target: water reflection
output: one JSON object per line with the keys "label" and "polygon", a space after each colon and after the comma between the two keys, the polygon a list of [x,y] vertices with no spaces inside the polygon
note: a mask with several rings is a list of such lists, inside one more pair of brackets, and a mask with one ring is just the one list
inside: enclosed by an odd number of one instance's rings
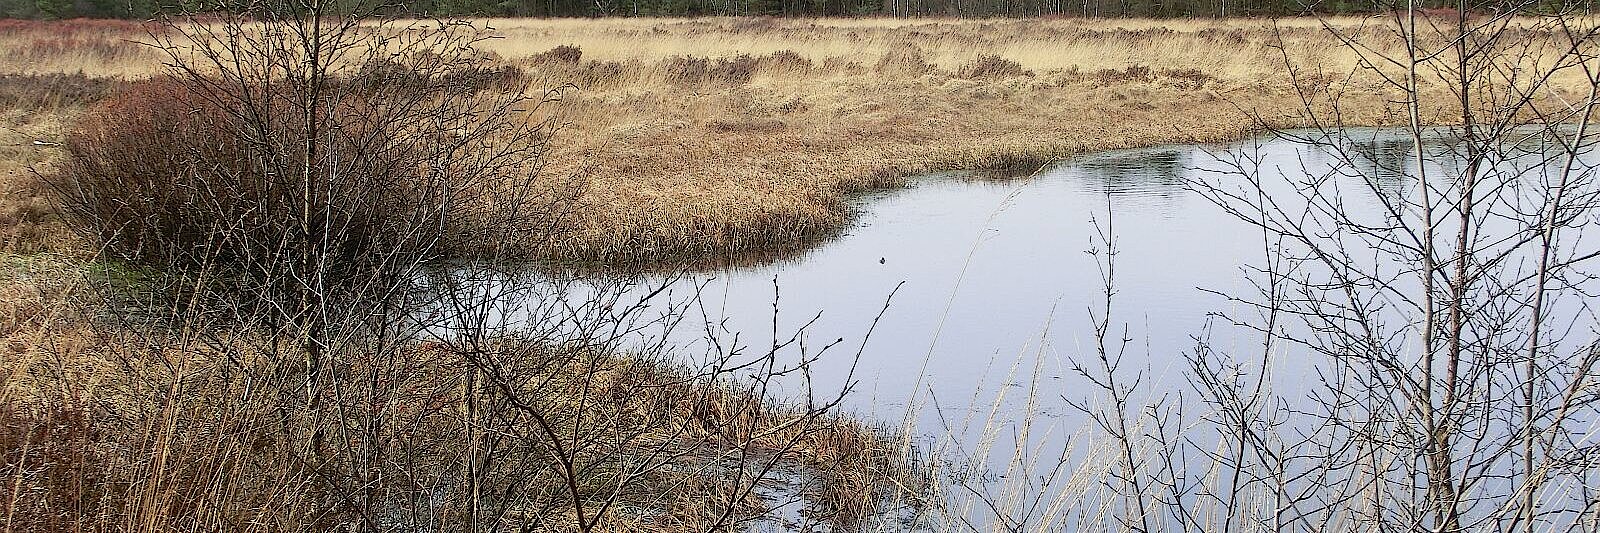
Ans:
{"label": "water reflection", "polygon": [[1354,171],[1369,183],[1372,189],[1390,202],[1397,202],[1405,197],[1407,188],[1412,180],[1415,158],[1413,154],[1415,143],[1410,137],[1394,134],[1365,136],[1357,135],[1343,137],[1345,153],[1352,156]]}
{"label": "water reflection", "polygon": [[[863,356],[812,362],[804,372],[822,387],[855,387],[848,407],[858,415],[892,425],[907,417],[917,432],[956,450],[1011,450],[1021,445],[1059,451],[1084,419],[1061,402],[1082,400],[1087,386],[1072,362],[1096,357],[1092,313],[1101,300],[1104,247],[1097,244],[1101,229],[1111,227],[1116,239],[1115,302],[1109,321],[1127,342],[1124,371],[1139,376],[1142,391],[1185,391],[1195,336],[1217,324],[1219,312],[1242,317],[1256,310],[1219,295],[1253,294],[1259,287],[1246,265],[1261,263],[1270,250],[1262,230],[1196,196],[1191,184],[1200,179],[1229,190],[1248,191],[1249,181],[1232,171],[1250,169],[1287,214],[1303,211],[1293,201],[1316,196],[1290,183],[1322,176],[1339,206],[1375,221],[1364,230],[1382,233],[1391,207],[1409,202],[1417,186],[1413,140],[1402,131],[1355,130],[1308,145],[1266,138],[1224,147],[1166,147],[1092,155],[1063,163],[1034,178],[1013,181],[963,180],[940,176],[912,180],[906,189],[878,192],[856,199],[860,220],[840,237],[784,261],[700,271],[669,283],[705,325],[665,335],[686,354],[724,352],[730,344],[770,345],[793,332],[809,347],[844,341]],[[1282,347],[1272,371],[1285,384],[1316,383],[1315,350]],[[1214,350],[1253,353],[1261,350],[1259,334],[1215,328],[1208,334]],[[1493,163],[1549,169],[1545,140],[1514,136],[1507,139],[1536,157]],[[1430,155],[1459,151],[1446,132],[1430,132],[1424,147]],[[1541,187],[1508,188],[1502,201],[1539,205]],[[987,464],[966,472],[974,479],[994,479],[1008,464]],[[1027,436],[1023,419],[1053,424],[1056,429]],[[1431,172],[1456,171],[1458,163],[1447,160]],[[1377,265],[1373,271],[1390,274],[1405,265]],[[1530,182],[1542,185],[1549,175],[1533,171]],[[1033,402],[1029,391],[1045,395],[1050,402]],[[1404,301],[1374,303],[1403,310]],[[787,390],[795,398],[810,391]]]}
{"label": "water reflection", "polygon": [[1185,176],[1193,167],[1195,148],[1156,148],[1095,154],[1076,159],[1055,169],[1052,174],[1066,173],[1089,194],[1095,197],[1111,197],[1160,206],[1164,211],[1170,209],[1182,195]]}

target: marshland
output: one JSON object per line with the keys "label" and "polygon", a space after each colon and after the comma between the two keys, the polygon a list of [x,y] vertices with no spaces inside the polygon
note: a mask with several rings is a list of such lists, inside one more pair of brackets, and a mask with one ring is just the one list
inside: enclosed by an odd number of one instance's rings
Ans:
{"label": "marshland", "polygon": [[[1593,312],[1600,199],[1590,128],[1600,89],[1600,27],[1582,5],[1506,2],[1414,8],[1378,4],[1274,18],[1220,18],[1208,8],[1111,7],[998,11],[992,6],[875,5],[889,15],[1042,15],[1018,18],[767,17],[419,18],[310,1],[204,13],[82,13],[121,19],[0,20],[0,332],[6,339],[0,390],[0,499],[7,531],[553,530],[558,531],[947,531],[1586,530],[1600,521],[1596,451],[1600,319]],[[0,6],[9,16],[50,18],[80,6]],[[776,8],[783,14],[849,14],[818,4]],[[1272,6],[1216,4],[1223,12],[1274,15]],[[670,5],[631,13],[678,14]]]}

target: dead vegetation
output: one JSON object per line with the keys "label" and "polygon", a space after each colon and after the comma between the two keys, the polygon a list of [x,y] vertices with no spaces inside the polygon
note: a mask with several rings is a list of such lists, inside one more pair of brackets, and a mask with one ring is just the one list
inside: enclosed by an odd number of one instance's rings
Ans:
{"label": "dead vegetation", "polygon": [[[552,348],[543,342],[507,340],[493,351],[471,351],[459,345],[425,344],[389,355],[388,361],[352,360],[339,372],[365,393],[329,398],[344,414],[320,420],[286,412],[274,383],[273,354],[243,350],[196,350],[142,335],[115,334],[82,320],[84,292],[18,296],[17,291],[39,288],[17,277],[48,276],[53,284],[81,285],[107,279],[52,260],[30,260],[25,266],[7,255],[7,315],[21,319],[9,326],[0,392],[0,492],[6,529],[24,531],[77,531],[116,527],[155,531],[189,528],[240,531],[320,530],[368,523],[362,513],[383,512],[385,522],[443,528],[483,519],[475,513],[509,513],[500,523],[537,524],[555,531],[713,530],[760,516],[776,505],[807,506],[818,523],[853,524],[875,513],[886,477],[900,475],[893,437],[845,417],[814,421],[806,411],[780,406],[757,389],[649,356],[605,356],[593,347]],[[519,374],[514,397],[484,393],[479,407],[507,418],[483,422],[494,431],[464,442],[479,430],[463,421],[471,384],[461,381],[472,358],[519,359],[531,372]],[[560,440],[545,439],[507,402],[513,397],[550,416]],[[762,499],[751,488],[791,481],[806,493],[806,502]],[[325,456],[309,445],[311,427],[360,429],[323,445],[343,453]],[[590,528],[575,527],[574,501],[591,504]],[[346,452],[388,459],[379,464],[352,463]],[[475,479],[484,489],[481,503],[464,493]],[[380,389],[366,389],[362,375],[383,379]]]}
{"label": "dead vegetation", "polygon": [[[726,261],[731,256],[814,241],[842,228],[850,218],[847,195],[872,187],[892,186],[907,174],[954,168],[992,168],[1047,161],[1074,153],[1184,141],[1208,142],[1237,138],[1252,129],[1251,111],[1273,124],[1299,125],[1296,86],[1277,70],[1284,53],[1321,65],[1334,79],[1357,65],[1314,21],[1143,21],[771,20],[754,25],[738,19],[611,19],[603,20],[492,20],[497,37],[484,48],[495,66],[475,74],[479,85],[504,87],[527,79],[531,87],[575,86],[556,108],[564,127],[551,146],[550,170],[587,182],[565,237],[537,245],[545,257],[584,262]],[[157,66],[150,58],[59,50],[23,63],[0,65],[0,73],[84,73],[87,79],[145,76]],[[1359,82],[1318,88],[1342,95],[1348,122],[1380,125],[1401,115]],[[107,42],[138,41],[144,29],[92,26],[79,32]],[[29,48],[48,33],[31,29],[0,38],[0,48]],[[374,85],[403,83],[404,74],[374,63],[363,70]]]}
{"label": "dead vegetation", "polygon": [[[568,177],[542,172],[554,124],[537,111],[561,93],[528,90],[525,71],[473,51],[484,34],[471,26],[371,29],[359,19],[328,21],[310,48],[289,36],[317,23],[291,18],[251,41],[207,40],[218,23],[238,35],[254,18],[177,23],[184,45],[161,40],[171,71],[151,79],[125,80],[72,75],[64,86],[88,94],[104,83],[117,88],[90,105],[29,108],[55,120],[11,115],[19,136],[57,140],[20,142],[12,189],[38,195],[53,210],[18,195],[6,227],[19,255],[4,255],[5,358],[0,394],[6,530],[554,530],[726,530],[759,518],[776,505],[805,506],[814,522],[848,525],[872,515],[897,467],[888,435],[836,412],[841,397],[796,406],[774,386],[786,373],[779,340],[748,364],[744,346],[728,346],[687,364],[640,333],[663,318],[639,318],[648,306],[628,282],[602,279],[585,286],[505,275],[499,270],[577,209]],[[19,93],[67,94],[44,75],[24,74]],[[753,73],[754,59],[712,63],[707,75],[736,76]],[[521,323],[492,325],[491,308],[530,316]],[[803,497],[775,500],[761,491],[790,483]]]}
{"label": "dead vegetation", "polygon": [[[303,316],[214,317],[214,311],[154,297],[136,312],[107,312],[109,299],[147,281],[126,267],[33,253],[46,250],[93,256],[67,233],[37,176],[58,174],[63,142],[109,166],[139,162],[163,128],[139,123],[114,140],[93,132],[116,127],[107,110],[181,93],[152,91],[155,60],[130,43],[149,31],[143,26],[73,22],[17,24],[0,37],[4,50],[30,50],[0,65],[0,100],[9,105],[0,231],[9,254],[3,298],[6,360],[0,414],[7,522],[37,529],[91,529],[109,523],[132,529],[326,529],[384,522],[429,527],[485,523],[485,509],[523,526],[558,529],[720,528],[760,514],[771,505],[753,494],[780,466],[810,468],[806,499],[834,524],[849,525],[878,511],[875,495],[900,468],[888,437],[826,409],[785,407],[766,386],[779,371],[773,349],[756,381],[730,369],[731,351],[709,366],[687,371],[663,362],[662,354],[624,350],[619,337],[573,337],[555,329],[524,337],[483,335],[422,342],[364,322],[359,301],[333,299],[287,309],[334,308],[357,334],[310,351]],[[522,245],[545,258],[604,262],[721,259],[812,242],[849,222],[848,194],[897,184],[907,174],[952,168],[1020,169],[1078,152],[1169,143],[1234,139],[1257,127],[1307,124],[1321,112],[1314,102],[1338,100],[1340,125],[1395,123],[1402,115],[1313,22],[861,21],[631,19],[598,21],[494,21],[503,36],[473,69],[431,74],[385,59],[361,63],[339,89],[368,94],[445,83],[451,96],[511,92],[572,82],[579,89],[559,100],[560,129],[539,171],[582,182],[559,230]],[[618,294],[540,309],[550,325],[578,325],[590,334],[616,326]],[[88,232],[105,243],[136,250],[152,235],[187,237],[174,248],[196,248],[237,211],[220,211],[196,228],[172,217],[134,241],[118,242],[116,232]],[[1427,88],[1418,91],[1420,121],[1448,120],[1449,105]],[[143,194],[177,182],[155,180],[121,193],[189,206],[197,197]],[[79,178],[151,178],[151,169],[78,168]],[[1322,69],[1291,78],[1279,72],[1284,56]],[[238,263],[290,264],[267,245]],[[119,227],[148,218],[125,216],[113,193],[103,197]],[[210,131],[177,127],[182,141],[202,146]],[[241,163],[250,157],[210,153],[215,162]],[[295,326],[267,334],[240,325]],[[230,238],[260,238],[263,232],[234,230]],[[209,258],[190,267],[230,266]],[[152,321],[149,308],[173,314]]]}

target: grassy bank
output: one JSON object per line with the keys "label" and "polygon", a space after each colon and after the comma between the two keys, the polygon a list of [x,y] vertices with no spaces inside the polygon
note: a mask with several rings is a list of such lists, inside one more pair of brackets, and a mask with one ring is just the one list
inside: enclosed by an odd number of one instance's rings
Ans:
{"label": "grassy bank", "polygon": [[[565,235],[544,245],[547,257],[609,262],[719,258],[806,243],[840,229],[850,218],[845,196],[872,187],[894,186],[906,175],[935,170],[982,167],[1030,167],[1071,154],[1176,142],[1211,142],[1238,138],[1263,125],[1290,126],[1306,123],[1302,97],[1341,101],[1340,121],[1354,125],[1389,125],[1405,115],[1403,107],[1387,99],[1358,67],[1358,58],[1314,20],[1153,21],[1149,20],[928,20],[611,19],[605,20],[488,20],[502,38],[488,42],[487,52],[548,85],[575,84],[552,109],[566,124],[553,145],[548,171],[582,177],[586,190]],[[133,44],[145,28],[133,24],[68,22],[22,24],[0,41],[0,50],[38,50],[0,64],[0,73],[83,73],[90,78],[136,78],[157,71],[155,56]],[[75,109],[69,105],[9,118],[8,131],[64,121]],[[1450,104],[1443,96],[1422,110],[1424,117],[1441,115]],[[1360,18],[1326,21],[1361,36]],[[1283,68],[1287,59],[1299,68],[1294,79]],[[48,149],[26,157],[49,159]]]}
{"label": "grassy bank", "polygon": [[[1309,21],[1291,21],[1277,34],[1266,22],[1040,21],[750,20],[722,19],[699,21],[492,21],[507,38],[494,44],[497,54],[551,80],[573,80],[581,87],[562,107],[570,123],[553,162],[581,164],[591,183],[587,205],[571,237],[555,244],[555,256],[606,261],[735,255],[830,234],[848,222],[847,194],[897,184],[904,176],[936,170],[985,167],[1025,167],[1077,153],[1177,142],[1235,140],[1253,129],[1255,111],[1274,124],[1297,124],[1299,101],[1275,51],[1267,46],[1281,38],[1295,58],[1338,71],[1354,64],[1335,50],[1337,43]],[[1387,109],[1373,99],[1356,118],[1363,123],[1382,123]],[[581,53],[562,62],[545,51],[566,44]]]}
{"label": "grassy bank", "polygon": [[[281,265],[299,265],[272,240],[259,270],[269,282],[212,285],[201,296],[285,293],[301,300],[225,301],[215,308],[137,297],[137,290],[80,261],[98,254],[67,231],[38,176],[52,175],[76,121],[118,88],[160,70],[155,55],[132,43],[150,29],[133,23],[6,23],[0,49],[0,237],[4,248],[4,382],[0,384],[8,521],[42,529],[331,530],[353,524],[407,524],[457,530],[496,512],[525,527],[717,529],[770,510],[761,485],[787,476],[816,482],[800,490],[813,511],[840,526],[873,514],[878,494],[899,489],[899,446],[831,408],[787,404],[765,388],[796,368],[765,362],[686,369],[667,353],[636,353],[615,332],[633,326],[613,314],[618,302],[592,299],[525,321],[530,328],[576,325],[592,337],[506,335],[478,329],[470,342],[421,342],[403,313],[365,315],[364,300],[277,277]],[[1319,21],[781,20],[486,21],[502,38],[485,49],[498,69],[537,80],[536,86],[563,87],[559,104],[542,109],[563,123],[543,172],[576,179],[581,188],[569,217],[535,253],[559,260],[616,263],[722,259],[810,244],[843,228],[849,221],[848,195],[873,188],[898,186],[906,175],[952,168],[1031,170],[1051,160],[1096,150],[1235,139],[1264,126],[1294,126],[1321,119],[1350,125],[1390,125],[1406,114]],[[379,291],[398,307],[416,270],[385,270]],[[1427,89],[1422,122],[1446,121],[1452,106],[1444,89]],[[1359,29],[1360,20],[1329,20],[1360,39],[1382,37]],[[134,302],[101,303],[104,296],[135,291]],[[739,371],[765,368],[757,381],[740,380]],[[205,130],[189,131],[193,145],[210,141]]]}
{"label": "grassy bank", "polygon": [[[570,344],[534,336],[503,336],[481,342],[410,342],[388,350],[372,344],[339,356],[337,378],[316,414],[306,408],[293,372],[302,354],[221,331],[181,333],[127,322],[138,313],[104,303],[112,293],[140,302],[142,277],[114,266],[47,255],[0,255],[0,334],[6,354],[0,367],[0,499],[5,530],[275,531],[336,529],[353,523],[429,524],[446,530],[473,523],[530,524],[558,531],[574,530],[582,515],[598,530],[711,530],[754,519],[779,506],[805,509],[811,521],[849,526],[873,515],[886,493],[913,483],[898,461],[898,440],[859,421],[774,400],[763,388],[711,367],[697,367],[609,344]],[[788,484],[792,499],[764,497],[765,490]],[[471,370],[488,359],[493,372]]]}

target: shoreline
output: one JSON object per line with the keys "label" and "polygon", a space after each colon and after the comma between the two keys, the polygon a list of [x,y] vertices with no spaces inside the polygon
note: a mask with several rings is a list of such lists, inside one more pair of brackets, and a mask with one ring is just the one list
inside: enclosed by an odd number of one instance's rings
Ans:
{"label": "shoreline", "polygon": [[[762,20],[716,19],[484,20],[497,37],[484,50],[493,69],[514,68],[533,88],[577,85],[528,117],[562,125],[548,151],[543,176],[560,196],[571,186],[582,188],[578,203],[565,206],[553,240],[537,243],[533,254],[558,263],[623,265],[728,262],[746,255],[782,255],[834,236],[854,219],[847,206],[850,194],[897,186],[910,176],[941,171],[1038,166],[1049,160],[1106,150],[1246,138],[1265,125],[1292,126],[1301,121],[1299,90],[1321,100],[1346,96],[1343,112],[1365,126],[1398,117],[1370,86],[1321,74],[1293,82],[1280,72],[1286,59],[1340,73],[1357,65],[1313,19],[1176,21],[1061,19],[893,21]],[[126,27],[69,21],[33,23],[0,40],[0,47],[28,48],[66,33],[94,47],[0,64],[0,74],[80,73],[90,79],[136,79],[154,66],[149,51],[129,42]],[[70,112],[94,99],[56,96],[34,99],[58,104],[38,116],[7,117],[9,129],[70,131]],[[13,80],[23,91],[64,91],[62,85]],[[30,188],[22,171],[12,170],[10,189]],[[1353,27],[1360,18],[1332,20]]]}

